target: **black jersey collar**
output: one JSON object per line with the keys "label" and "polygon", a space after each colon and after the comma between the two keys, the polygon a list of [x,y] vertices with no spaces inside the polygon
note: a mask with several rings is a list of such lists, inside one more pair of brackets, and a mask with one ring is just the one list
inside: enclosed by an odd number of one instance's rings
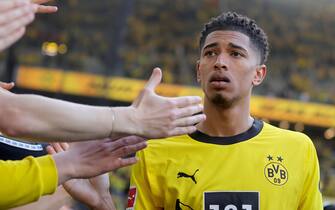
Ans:
{"label": "black jersey collar", "polygon": [[254,121],[251,127],[245,132],[234,136],[226,137],[220,137],[210,136],[198,130],[195,132],[188,135],[194,140],[206,143],[216,144],[223,145],[229,145],[237,143],[248,140],[254,137],[259,134],[263,127],[263,122],[259,120],[254,120]]}

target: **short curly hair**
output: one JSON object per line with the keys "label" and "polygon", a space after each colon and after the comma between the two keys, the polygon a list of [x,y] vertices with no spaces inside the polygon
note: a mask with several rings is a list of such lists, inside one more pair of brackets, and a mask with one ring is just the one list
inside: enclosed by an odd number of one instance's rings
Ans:
{"label": "short curly hair", "polygon": [[265,33],[260,27],[256,25],[255,21],[245,16],[238,14],[234,12],[226,12],[210,20],[210,22],[206,23],[201,33],[199,46],[201,51],[208,35],[212,32],[220,30],[228,30],[237,31],[242,33],[248,36],[253,44],[260,53],[261,63],[262,65],[266,62],[269,52],[269,47],[267,35]]}

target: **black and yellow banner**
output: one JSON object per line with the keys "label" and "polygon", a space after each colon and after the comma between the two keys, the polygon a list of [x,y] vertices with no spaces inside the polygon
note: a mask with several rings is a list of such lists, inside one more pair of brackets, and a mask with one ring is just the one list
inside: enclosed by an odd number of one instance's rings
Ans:
{"label": "black and yellow banner", "polygon": [[309,103],[292,100],[273,98],[264,97],[258,96],[252,96],[251,110],[252,114],[260,118],[266,118],[270,120],[282,121],[283,120],[291,122],[300,122],[305,124],[318,126],[325,127],[335,127],[335,106],[313,103]]}
{"label": "black and yellow banner", "polygon": [[[106,77],[99,75],[70,71],[64,71],[60,69],[51,69],[31,67],[25,67],[23,66],[19,68],[16,84],[20,87],[30,89],[69,94],[84,96],[89,96],[100,97],[118,101],[129,102],[133,101],[145,85],[145,81],[120,77]],[[326,127],[335,127],[335,106],[313,103],[309,103],[292,100],[273,98],[258,96],[252,96],[251,113],[256,117],[279,121],[284,120],[291,122],[300,122],[305,124]],[[160,84],[156,90],[158,94],[171,97],[190,95],[196,95],[203,96],[201,89],[196,87],[185,86],[165,84]]]}

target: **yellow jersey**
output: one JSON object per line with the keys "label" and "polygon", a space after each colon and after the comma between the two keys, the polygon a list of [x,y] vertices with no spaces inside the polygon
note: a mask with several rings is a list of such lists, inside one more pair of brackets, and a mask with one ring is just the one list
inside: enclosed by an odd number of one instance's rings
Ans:
{"label": "yellow jersey", "polygon": [[49,155],[39,157],[35,158],[31,156],[25,158],[25,159],[17,161],[4,161],[0,160],[0,180],[1,184],[0,191],[0,209],[7,209],[29,203],[38,200],[42,195],[51,194],[55,191],[58,183],[57,169],[53,158]]}
{"label": "yellow jersey", "polygon": [[311,140],[304,134],[278,128],[258,120],[255,120],[251,128],[242,134],[230,137],[211,137],[199,131],[189,135],[185,135],[158,140],[150,140],[146,149],[137,153],[139,162],[132,167],[131,183],[128,198],[128,205],[127,210],[156,210],[160,209],[169,210],[322,210],[322,198],[319,189],[319,166],[316,151]]}

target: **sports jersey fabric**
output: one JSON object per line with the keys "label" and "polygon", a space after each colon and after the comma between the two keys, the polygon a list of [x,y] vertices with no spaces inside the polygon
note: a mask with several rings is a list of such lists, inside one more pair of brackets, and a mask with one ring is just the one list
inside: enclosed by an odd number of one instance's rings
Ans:
{"label": "sports jersey fabric", "polygon": [[146,149],[137,153],[139,162],[132,167],[131,184],[128,197],[128,205],[127,210],[154,210],[158,209],[171,210],[261,210],[322,210],[322,200],[319,188],[319,166],[316,151],[311,140],[304,134],[278,128],[258,120],[255,120],[251,128],[242,134],[230,137],[211,137],[199,131],[189,135],[185,135],[158,140],[150,140]]}
{"label": "sports jersey fabric", "polygon": [[0,160],[0,180],[1,184],[0,191],[0,209],[6,209],[35,201],[43,195],[48,194],[52,194],[56,189],[58,183],[57,170],[54,161],[50,155],[40,157],[36,158],[30,156],[22,160],[18,161],[4,161]]}

